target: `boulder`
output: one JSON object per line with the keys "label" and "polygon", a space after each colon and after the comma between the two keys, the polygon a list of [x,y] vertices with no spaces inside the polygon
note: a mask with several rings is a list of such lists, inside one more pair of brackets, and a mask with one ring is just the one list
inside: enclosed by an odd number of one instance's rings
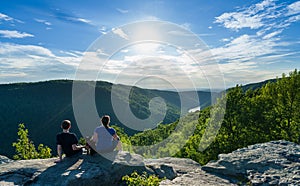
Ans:
{"label": "boulder", "polygon": [[249,183],[252,185],[300,185],[300,145],[291,142],[280,140],[282,141],[274,141],[266,143],[252,145],[245,148],[239,149],[228,154],[220,154],[217,161],[212,161],[205,165],[201,169],[213,174],[227,177],[230,180],[239,180],[240,182]]}

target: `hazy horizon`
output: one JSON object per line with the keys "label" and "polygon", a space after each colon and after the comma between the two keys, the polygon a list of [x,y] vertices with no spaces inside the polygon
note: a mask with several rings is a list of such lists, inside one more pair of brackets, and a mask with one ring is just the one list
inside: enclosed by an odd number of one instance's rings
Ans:
{"label": "hazy horizon", "polygon": [[[160,90],[167,91],[179,92],[190,91],[195,91],[214,92],[218,93],[219,92],[223,91],[223,89],[221,88],[217,89],[219,88],[210,89],[209,87],[204,87],[185,89],[177,89],[180,91],[176,91],[176,89],[166,89],[148,88],[140,86],[134,85],[134,87],[136,87],[144,89]],[[47,80],[33,81],[13,82],[9,83],[0,83],[0,85],[10,85],[14,84],[31,83],[39,83],[53,81],[82,81],[91,82],[95,82],[95,80],[83,80],[65,79],[45,79]],[[240,85],[245,86],[247,85],[259,83],[270,80],[275,79],[277,78],[273,78],[271,79],[267,79],[262,81],[256,82],[251,82],[247,84],[237,84]],[[104,82],[114,84],[113,82],[105,81],[101,80],[97,80],[97,82]],[[235,87],[236,85],[235,86],[227,87],[225,88],[227,89]],[[133,85],[120,84],[120,85],[131,86]]]}

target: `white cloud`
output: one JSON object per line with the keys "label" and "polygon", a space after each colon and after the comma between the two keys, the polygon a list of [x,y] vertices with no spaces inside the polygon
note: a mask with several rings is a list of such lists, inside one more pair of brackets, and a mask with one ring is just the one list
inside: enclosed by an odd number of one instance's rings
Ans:
{"label": "white cloud", "polygon": [[103,34],[107,34],[107,27],[106,26],[102,26],[99,28],[99,32]]}
{"label": "white cloud", "polygon": [[300,20],[300,15],[298,15],[290,17],[287,21],[287,25],[288,27],[290,23],[296,22]]}
{"label": "white cloud", "polygon": [[[109,57],[109,56],[102,55],[103,51],[94,51],[86,52],[80,65],[80,72],[77,78],[88,79],[93,79],[98,75],[98,80],[103,80],[117,83],[142,86],[149,88],[166,88],[166,82],[169,82],[177,88],[192,88],[193,86],[200,87],[208,87],[207,82],[200,69],[199,64],[194,61],[188,54],[184,53],[175,52],[176,50],[170,46],[166,46],[156,43],[140,43],[123,49],[113,56]],[[156,82],[165,82],[163,85]],[[141,49],[147,51],[142,53]],[[162,51],[169,51],[167,52],[160,52]],[[134,84],[138,82],[141,84]],[[216,68],[212,68],[213,71]],[[210,73],[208,70],[206,73]]]}
{"label": "white cloud", "polygon": [[70,21],[76,23],[82,23],[86,24],[93,25],[92,21],[84,18],[76,17],[62,17],[62,19],[64,19],[68,21]]}
{"label": "white cloud", "polygon": [[125,14],[129,12],[129,10],[121,9],[122,8],[117,8],[117,11],[123,14]]}
{"label": "white cloud", "polygon": [[0,14],[0,23],[1,25],[1,20],[6,21],[12,22],[16,22],[23,23],[23,22],[17,19],[15,19],[5,14],[1,13]]}
{"label": "white cloud", "polygon": [[278,42],[276,38],[272,38],[280,32],[279,30],[278,33],[275,32],[265,36],[263,39],[259,37],[245,34],[234,39],[229,42],[229,43],[222,47],[217,48],[213,48],[210,50],[213,55],[213,57],[220,61],[226,61],[227,63],[246,62],[250,61],[251,60],[257,59],[262,56],[268,55],[275,54],[279,51],[277,51],[276,47],[283,45],[285,43],[279,42]]}
{"label": "white cloud", "polygon": [[[282,42],[280,35],[291,23],[300,20],[300,15],[290,16],[290,14],[294,14],[300,11],[300,1],[288,5],[284,3],[277,5],[275,0],[265,0],[264,1],[236,11],[224,13],[218,17],[216,17],[215,23],[220,23],[226,28],[235,30],[237,31],[243,28],[257,29],[256,35],[247,35],[245,34],[238,36],[229,43],[222,47],[214,48],[211,50],[219,61],[220,60],[237,61],[235,60],[247,61],[268,55],[277,55],[281,53],[280,48],[281,47],[290,45],[290,43]],[[229,41],[226,37],[224,41]],[[289,15],[285,14],[289,11]]]}
{"label": "white cloud", "polygon": [[130,51],[128,49],[124,49],[119,52],[125,53],[128,53]]}
{"label": "white cloud", "polygon": [[264,36],[263,35],[263,39],[270,39],[279,34],[282,33],[283,30],[278,30],[276,31],[275,31]]}
{"label": "white cloud", "polygon": [[76,20],[83,23],[91,24],[92,22],[92,21],[82,18],[77,18],[74,20]]}
{"label": "white cloud", "polygon": [[261,21],[261,17],[255,15],[253,16],[246,14],[242,12],[233,12],[231,13],[225,13],[218,17],[216,17],[216,19],[215,23],[219,23],[223,24],[225,28],[233,29],[234,30],[238,30],[242,28],[247,28],[255,29],[259,28],[263,25]]}
{"label": "white cloud", "polygon": [[264,80],[276,78],[276,76],[280,76],[283,72],[279,70],[276,71],[272,70],[268,71],[268,70],[255,69],[251,68],[250,69],[246,66],[244,66],[244,69],[236,69],[231,67],[233,66],[226,66],[221,64],[220,67],[224,73],[224,77],[226,84],[228,87],[232,87],[238,84],[240,85],[240,84],[244,85],[246,84],[264,81]]}
{"label": "white cloud", "polygon": [[222,25],[226,28],[238,31],[244,28],[257,29],[264,29],[268,27],[277,28],[280,22],[284,22],[287,10],[287,5],[281,4],[277,5],[274,0],[264,0],[264,1],[236,11],[230,12],[226,12],[219,16],[215,18],[215,23],[218,23]]}
{"label": "white cloud", "polygon": [[113,33],[124,39],[129,40],[129,38],[127,34],[125,33],[124,32],[122,29],[118,28],[113,28],[112,31]]}
{"label": "white cloud", "polygon": [[[271,78],[274,78],[284,72],[288,72],[290,70],[287,64],[281,64],[286,61],[292,62],[288,58],[294,60],[295,52],[294,52],[286,46],[291,46],[293,42],[282,41],[281,34],[293,23],[300,20],[300,1],[293,3],[289,5],[288,3],[270,0],[266,0],[248,7],[241,8],[236,11],[228,12],[224,13],[216,18],[215,23],[218,23],[228,29],[237,31],[237,33],[242,29],[249,29],[256,30],[256,34],[246,34],[238,35],[230,39],[226,38],[221,41],[229,42],[223,46],[210,49],[212,56],[204,54],[208,59],[211,58],[215,59],[220,62],[220,67],[224,73],[226,78],[226,81],[230,83],[236,82],[236,84],[244,83],[256,82]],[[280,61],[282,68],[280,69],[273,69],[273,63],[279,63]],[[292,64],[296,64],[293,60]]]}
{"label": "white cloud", "polygon": [[62,55],[56,55],[52,53],[49,49],[39,46],[31,45],[21,45],[9,43],[0,43],[0,75],[1,73],[0,80],[1,83],[11,82],[30,81],[39,81],[45,79],[73,78],[76,68],[81,60],[81,52],[72,51],[66,52],[62,52]]}
{"label": "white cloud", "polygon": [[33,19],[37,22],[42,23],[48,26],[49,26],[53,25],[48,21],[40,19]]}
{"label": "white cloud", "polygon": [[9,21],[15,20],[13,18],[1,13],[0,14],[0,20]]}
{"label": "white cloud", "polygon": [[287,7],[288,11],[287,15],[291,15],[298,14],[300,13],[300,1],[298,1],[296,2],[291,4]]}
{"label": "white cloud", "polygon": [[32,45],[21,45],[9,43],[1,43],[0,51],[0,55],[6,55],[13,56],[24,55],[29,54],[42,56],[55,57],[55,55],[48,49],[40,46]]}
{"label": "white cloud", "polygon": [[[198,87],[203,86],[207,87],[207,84],[205,84],[205,77],[199,72],[199,68],[196,68],[193,63],[195,63],[188,56],[184,55],[179,56],[175,56],[165,54],[157,56],[138,55],[124,56],[124,59],[120,60],[109,60],[105,65],[103,69],[101,78],[117,83],[135,85],[140,79],[143,83],[140,82],[140,86],[150,88],[166,88],[166,84],[167,82],[177,88],[193,88],[193,83]],[[166,82],[163,84],[159,84],[155,83],[157,79],[162,80],[159,82]],[[106,76],[112,78],[110,79],[105,79]],[[147,79],[147,81],[143,80]]]}
{"label": "white cloud", "polygon": [[289,27],[291,23],[295,22],[300,20],[300,1],[298,1],[288,5],[287,3],[276,4],[277,1],[269,0],[265,0],[260,3],[255,4],[237,11],[230,12],[226,12],[215,18],[215,22],[213,23],[218,23],[222,25],[226,28],[238,31],[244,28],[257,29],[261,29],[257,31],[257,35],[264,35],[268,31],[275,32],[271,30],[278,29],[285,29]]}
{"label": "white cloud", "polygon": [[223,42],[228,42],[232,40],[234,38],[232,37],[230,38],[224,38],[220,40]]}
{"label": "white cloud", "polygon": [[65,56],[68,56],[73,57],[80,58],[85,54],[83,52],[75,51],[64,51],[62,50],[59,52]]}
{"label": "white cloud", "polygon": [[22,77],[26,77],[27,74],[22,72],[7,72],[9,73],[4,73],[0,74],[0,79],[3,78],[11,78]]}
{"label": "white cloud", "polygon": [[1,37],[8,38],[19,38],[30,37],[34,37],[34,35],[28,33],[16,31],[14,30],[0,30],[0,33]]}
{"label": "white cloud", "polygon": [[143,55],[147,54],[147,55],[151,54],[149,55],[159,52],[163,52],[162,45],[157,43],[146,42],[146,43],[135,44],[131,46],[130,51],[134,52],[136,54]]}
{"label": "white cloud", "polygon": [[274,0],[265,0],[260,3],[255,4],[255,9],[254,7],[255,11],[255,12],[263,10],[268,7],[270,6],[274,6],[275,5]]}

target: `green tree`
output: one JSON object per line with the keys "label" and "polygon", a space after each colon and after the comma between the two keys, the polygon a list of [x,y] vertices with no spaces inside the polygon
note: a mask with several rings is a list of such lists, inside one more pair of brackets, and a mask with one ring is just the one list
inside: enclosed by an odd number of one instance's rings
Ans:
{"label": "green tree", "polygon": [[24,123],[20,124],[19,125],[18,133],[19,139],[11,145],[14,147],[15,147],[16,153],[17,154],[13,156],[13,158],[18,160],[22,159],[26,160],[29,159],[46,158],[50,158],[51,156],[51,149],[48,147],[41,144],[38,147],[38,152],[36,149],[34,144],[28,137],[28,129],[26,129]]}
{"label": "green tree", "polygon": [[120,140],[122,144],[122,149],[126,151],[133,152],[131,145],[131,142],[129,136],[124,132],[123,128],[120,127],[116,125],[112,125],[112,127],[116,130],[117,134],[120,138]]}
{"label": "green tree", "polygon": [[44,159],[52,157],[51,150],[49,147],[42,145],[44,144],[39,144],[38,149],[38,154],[37,158],[42,159]]}
{"label": "green tree", "polygon": [[288,77],[283,73],[282,78],[278,79],[275,83],[271,83],[262,88],[263,96],[267,99],[265,103],[270,105],[268,111],[264,114],[268,115],[269,122],[268,123],[273,126],[274,136],[280,139],[285,139],[290,141],[297,142],[298,141],[300,126],[299,108],[300,106],[300,72],[296,71],[290,72]]}
{"label": "green tree", "polygon": [[296,142],[299,135],[299,127],[300,123],[299,118],[300,94],[300,73],[296,70],[289,74],[289,77],[286,77],[284,73],[282,77],[282,78],[276,82],[277,88],[274,95],[277,102],[277,106],[276,111],[280,120],[279,125],[283,131],[283,135],[285,139]]}

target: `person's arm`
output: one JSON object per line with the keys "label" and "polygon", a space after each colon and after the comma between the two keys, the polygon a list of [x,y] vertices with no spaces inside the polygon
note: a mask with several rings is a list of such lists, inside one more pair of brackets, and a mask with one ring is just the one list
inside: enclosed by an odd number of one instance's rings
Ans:
{"label": "person's arm", "polygon": [[120,137],[115,133],[113,136],[114,139],[116,140],[120,140]]}
{"label": "person's arm", "polygon": [[78,145],[78,141],[79,142],[77,137],[76,134],[73,134],[73,139],[72,150],[75,151],[81,150],[84,146],[80,145]]}
{"label": "person's arm", "polygon": [[81,145],[74,144],[73,143],[72,148],[74,151],[79,150],[85,147]]}
{"label": "person's arm", "polygon": [[57,145],[57,151],[59,158],[59,160],[54,161],[57,162],[57,163],[62,161],[62,149],[61,145]]}
{"label": "person's arm", "polygon": [[118,141],[117,142],[116,150],[117,148],[117,150],[122,151],[122,144],[120,140],[120,137],[115,133],[113,136],[114,140]]}
{"label": "person's arm", "polygon": [[91,141],[93,141],[95,143],[99,142],[98,141],[98,135],[95,131],[91,139]]}
{"label": "person's arm", "polygon": [[112,132],[113,139],[119,141],[120,139],[120,138],[117,134],[115,129],[113,128],[110,129],[114,132]]}

